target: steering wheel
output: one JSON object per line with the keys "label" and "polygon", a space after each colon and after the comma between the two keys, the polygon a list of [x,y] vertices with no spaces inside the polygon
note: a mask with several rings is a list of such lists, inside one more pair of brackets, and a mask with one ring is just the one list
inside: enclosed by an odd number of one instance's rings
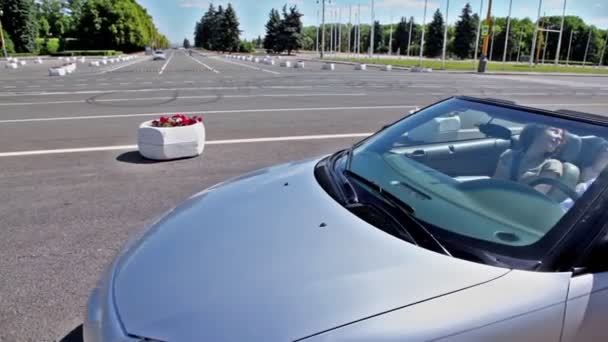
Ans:
{"label": "steering wheel", "polygon": [[532,187],[542,184],[550,185],[558,189],[563,193],[574,201],[578,200],[581,196],[567,185],[560,181],[561,180],[546,177],[542,177],[533,180],[527,184]]}

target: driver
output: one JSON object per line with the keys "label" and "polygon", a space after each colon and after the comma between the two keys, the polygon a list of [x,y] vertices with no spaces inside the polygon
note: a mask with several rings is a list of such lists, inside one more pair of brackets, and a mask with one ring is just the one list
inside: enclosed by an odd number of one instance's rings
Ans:
{"label": "driver", "polygon": [[[516,149],[509,149],[500,156],[494,176],[494,178],[503,179],[507,179],[527,184],[534,180],[540,178],[546,178],[559,179],[563,174],[563,164],[558,160],[554,158],[558,153],[565,141],[566,133],[563,129],[539,124],[530,124],[525,126],[520,135],[520,146]],[[534,187],[540,192],[546,194],[552,189],[552,186],[545,184],[541,184]]]}

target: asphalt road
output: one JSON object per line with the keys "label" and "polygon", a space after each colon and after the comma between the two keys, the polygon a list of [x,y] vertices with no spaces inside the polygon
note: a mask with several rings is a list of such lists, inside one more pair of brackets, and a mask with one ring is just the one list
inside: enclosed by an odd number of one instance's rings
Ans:
{"label": "asphalt road", "polygon": [[[0,69],[0,275],[0,341],[58,341],[81,323],[87,297],[99,274],[128,238],[162,213],[198,191],[232,176],[273,164],[326,154],[349,145],[386,124],[395,121],[416,106],[424,106],[455,94],[509,99],[528,105],[552,109],[562,108],[604,114],[608,105],[608,77],[498,76],[467,74],[416,73],[402,71],[385,72],[372,68],[366,71],[356,71],[350,65],[337,65],[335,71],[323,71],[319,62],[306,62],[305,70],[226,59],[222,56],[189,56],[181,51],[169,51],[169,61],[153,61],[141,55],[132,61],[97,67],[81,64],[74,74],[61,78],[50,78],[46,70],[60,61],[46,59],[43,65],[28,64],[17,70]],[[202,157],[156,164],[142,159],[136,151],[136,129],[141,122],[159,116],[178,112],[204,115],[209,143]],[[279,137],[280,141],[267,141]]]}

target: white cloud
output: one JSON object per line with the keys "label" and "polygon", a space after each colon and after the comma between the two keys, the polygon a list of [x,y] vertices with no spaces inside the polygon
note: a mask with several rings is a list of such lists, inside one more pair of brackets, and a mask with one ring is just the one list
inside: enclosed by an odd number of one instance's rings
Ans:
{"label": "white cloud", "polygon": [[602,6],[602,4],[600,3],[596,3],[595,6],[597,8],[601,8]]}
{"label": "white cloud", "polygon": [[[377,6],[378,8],[394,10],[407,9],[424,9],[425,4],[425,0],[379,0]],[[438,8],[438,4],[430,0],[427,5],[427,9],[433,9]]]}
{"label": "white cloud", "polygon": [[588,19],[588,22],[593,25],[601,29],[605,29],[608,28],[608,16],[604,17],[592,17]]}

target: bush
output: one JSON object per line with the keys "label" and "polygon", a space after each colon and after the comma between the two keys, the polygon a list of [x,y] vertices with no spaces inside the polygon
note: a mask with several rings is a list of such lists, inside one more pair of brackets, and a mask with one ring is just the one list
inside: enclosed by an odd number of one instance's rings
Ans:
{"label": "bush", "polygon": [[255,50],[254,46],[251,42],[241,41],[239,47],[239,52],[242,53],[251,53],[255,52]]}
{"label": "bush", "polygon": [[6,31],[3,31],[4,38],[6,46],[7,53],[11,54],[15,52],[14,47],[14,45],[10,37]]}
{"label": "bush", "polygon": [[38,38],[36,39],[37,47],[37,51],[38,53],[43,55],[48,54],[54,54],[58,52],[59,48],[59,39],[57,38],[50,38],[46,39],[42,38]]}

